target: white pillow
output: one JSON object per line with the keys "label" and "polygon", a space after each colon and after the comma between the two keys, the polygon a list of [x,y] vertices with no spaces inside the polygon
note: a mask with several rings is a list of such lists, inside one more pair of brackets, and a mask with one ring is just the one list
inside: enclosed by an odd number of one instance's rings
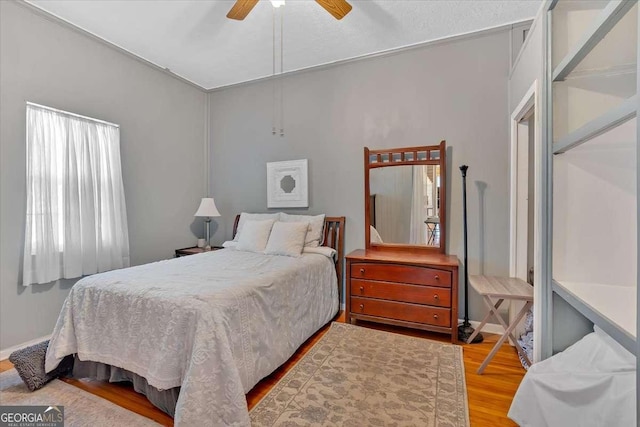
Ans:
{"label": "white pillow", "polygon": [[304,245],[309,226],[309,222],[277,222],[273,225],[265,251],[265,254],[292,256],[297,257],[301,255]]}
{"label": "white pillow", "polygon": [[246,221],[251,220],[257,221],[262,220],[266,220],[270,219],[276,221],[278,221],[280,217],[280,213],[256,214],[242,212],[237,226],[236,234],[233,239],[234,243],[235,242],[239,241],[239,238],[246,222]]}
{"label": "white pillow", "polygon": [[247,220],[244,224],[243,232],[240,237],[236,248],[237,250],[255,252],[263,252],[268,242],[272,227],[275,221],[271,219],[259,221],[253,220]]}
{"label": "white pillow", "polygon": [[307,254],[319,254],[324,256],[332,260],[332,261],[336,261],[337,255],[337,251],[331,247],[323,246],[317,247],[307,247],[303,248],[303,253]]}
{"label": "white pillow", "polygon": [[235,249],[237,246],[238,242],[234,241],[224,241],[222,245],[223,248],[228,248]]}
{"label": "white pillow", "polygon": [[305,247],[317,247],[322,243],[323,237],[323,231],[325,218],[325,214],[312,216],[308,215],[292,215],[281,212],[279,221],[286,222],[307,222],[309,225],[309,229],[305,241]]}
{"label": "white pillow", "polygon": [[376,228],[371,225],[370,226],[370,243],[384,243]]}

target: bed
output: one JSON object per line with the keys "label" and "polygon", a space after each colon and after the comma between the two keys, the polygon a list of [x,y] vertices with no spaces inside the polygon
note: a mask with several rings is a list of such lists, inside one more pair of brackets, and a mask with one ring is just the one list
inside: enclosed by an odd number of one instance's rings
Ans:
{"label": "bed", "polygon": [[516,393],[507,416],[521,426],[543,427],[548,426],[591,426],[624,427],[636,425],[636,361],[634,355],[627,350],[596,325],[594,331],[563,351],[530,367]]}
{"label": "bed", "polygon": [[[134,375],[158,391],[178,390],[174,417],[176,425],[250,425],[245,395],[257,383],[286,361],[304,341],[335,316],[338,311],[342,272],[344,217],[327,218],[324,222],[324,250],[329,247],[338,251],[335,258],[322,254],[323,248],[310,249],[297,258],[226,249],[107,272],[83,278],[72,289],[64,304],[48,348],[45,364],[46,372],[55,368],[66,355],[74,354],[80,360]],[[234,236],[238,228],[239,217],[235,219]]]}

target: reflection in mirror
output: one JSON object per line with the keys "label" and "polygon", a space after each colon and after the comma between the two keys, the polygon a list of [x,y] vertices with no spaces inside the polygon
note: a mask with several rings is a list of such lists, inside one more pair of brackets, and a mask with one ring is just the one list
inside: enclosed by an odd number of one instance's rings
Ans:
{"label": "reflection in mirror", "polygon": [[370,170],[370,237],[371,243],[389,243],[440,246],[440,165],[403,165],[394,167],[383,167]]}

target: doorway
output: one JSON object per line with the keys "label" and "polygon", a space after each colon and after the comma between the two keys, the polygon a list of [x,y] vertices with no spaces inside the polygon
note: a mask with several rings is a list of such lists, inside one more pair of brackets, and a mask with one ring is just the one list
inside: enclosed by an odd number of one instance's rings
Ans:
{"label": "doorway", "polygon": [[[510,180],[510,276],[519,278],[533,285],[538,281],[535,273],[540,265],[539,244],[536,231],[540,216],[536,204],[538,189],[536,183],[539,178],[540,142],[539,113],[537,109],[537,82],[534,83],[511,115]],[[509,320],[513,321],[523,304],[514,300],[509,307]],[[540,360],[535,344],[538,336],[535,325],[538,321],[534,312],[533,335],[534,347],[532,362]],[[513,334],[518,337],[525,332],[526,317],[519,323]],[[535,301],[537,292],[534,285],[534,311],[536,307]]]}

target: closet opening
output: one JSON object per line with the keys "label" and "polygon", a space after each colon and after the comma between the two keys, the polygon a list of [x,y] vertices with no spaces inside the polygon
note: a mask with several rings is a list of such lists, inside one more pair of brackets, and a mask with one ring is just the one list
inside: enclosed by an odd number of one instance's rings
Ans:
{"label": "closet opening", "polygon": [[[536,210],[536,147],[539,143],[539,129],[537,125],[536,98],[536,83],[534,83],[511,116],[511,159],[510,166],[511,172],[510,211],[510,277],[515,277],[525,281],[533,286],[536,279],[536,224],[537,215]],[[535,288],[534,291],[534,307],[531,314],[526,315],[515,328],[514,335],[533,363],[540,359],[534,352],[535,332],[533,310],[535,310]],[[511,324],[522,308],[524,302],[512,301],[508,307],[507,315]]]}

